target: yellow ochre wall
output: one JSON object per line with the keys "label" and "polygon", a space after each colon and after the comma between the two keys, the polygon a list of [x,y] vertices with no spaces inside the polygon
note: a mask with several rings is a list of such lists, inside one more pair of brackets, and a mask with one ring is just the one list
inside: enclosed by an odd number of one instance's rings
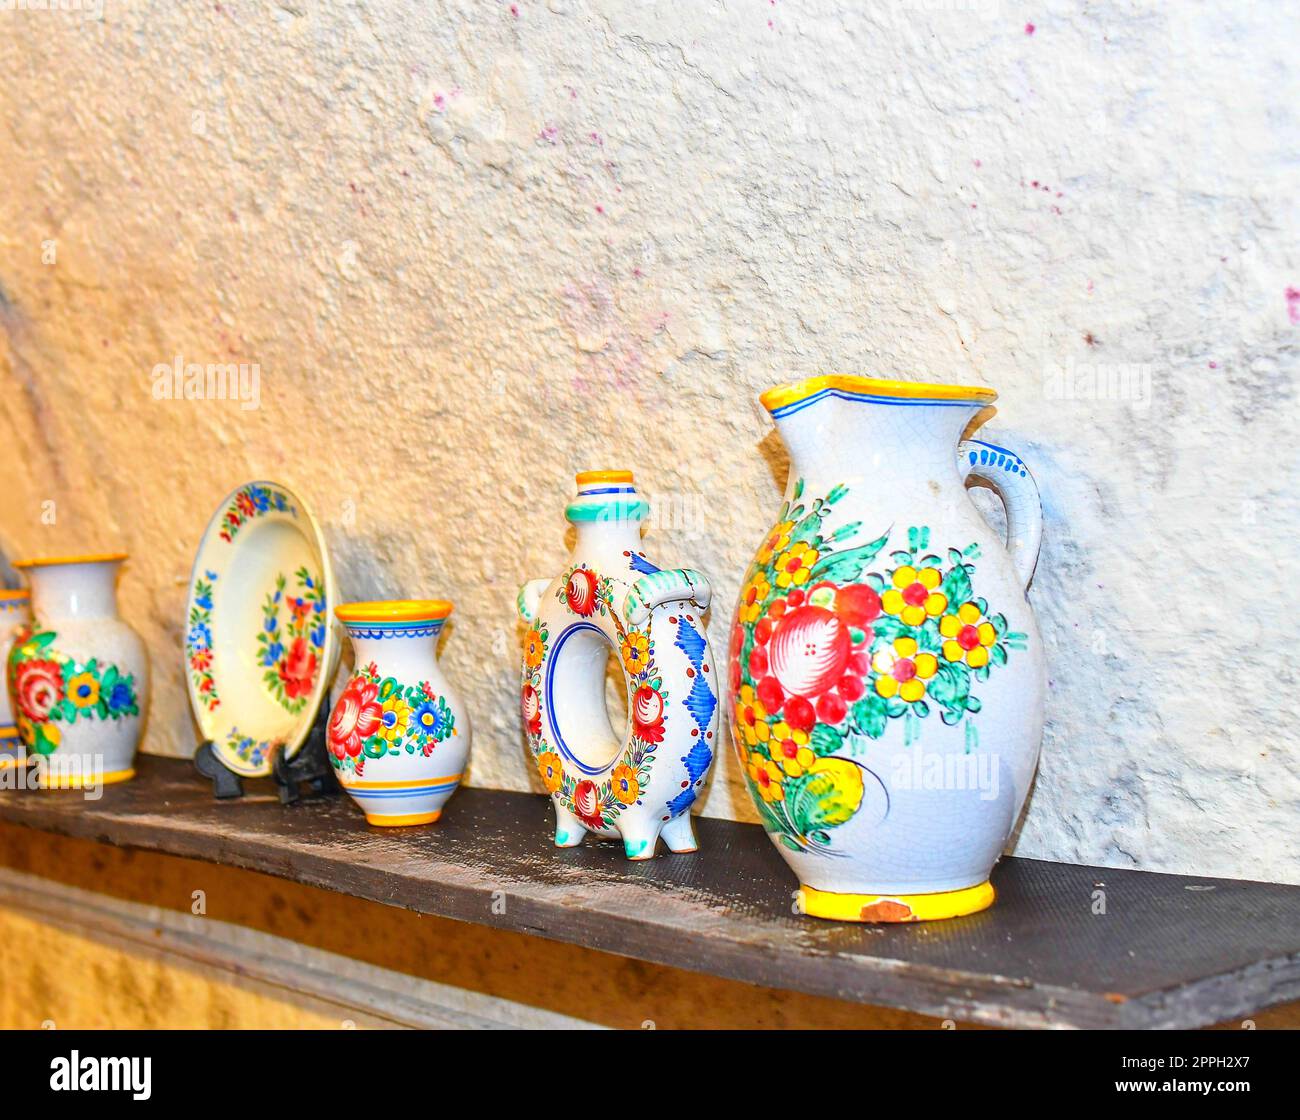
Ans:
{"label": "yellow ochre wall", "polygon": [[0,1029],[62,1029],[261,1028],[339,1029],[344,1019],[356,1019],[356,1014],[264,989],[215,970],[177,963],[72,933],[0,906]]}

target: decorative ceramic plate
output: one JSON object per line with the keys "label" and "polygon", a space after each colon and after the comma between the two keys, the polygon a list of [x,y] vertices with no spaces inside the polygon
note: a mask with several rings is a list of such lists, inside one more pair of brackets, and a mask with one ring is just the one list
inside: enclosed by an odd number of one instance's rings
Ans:
{"label": "decorative ceramic plate", "polygon": [[225,766],[241,776],[269,775],[274,750],[281,747],[289,759],[302,747],[327,692],[340,650],[337,631],[330,618],[335,592],[326,546],[318,525],[299,497],[277,482],[249,482],[228,495],[210,521],[198,549],[190,579],[184,646],[187,686],[199,728]]}

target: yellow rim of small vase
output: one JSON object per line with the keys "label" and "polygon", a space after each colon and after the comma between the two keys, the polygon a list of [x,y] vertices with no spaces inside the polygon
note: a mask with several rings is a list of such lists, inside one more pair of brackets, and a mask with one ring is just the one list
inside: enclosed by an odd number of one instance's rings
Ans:
{"label": "yellow rim of small vase", "polygon": [[370,623],[434,621],[444,619],[454,610],[452,602],[444,600],[397,600],[393,601],[369,601],[341,604],[335,608],[335,616],[344,623]]}
{"label": "yellow rim of small vase", "polygon": [[959,401],[988,405],[998,398],[996,390],[983,386],[969,386],[872,378],[854,375],[834,375],[819,376],[776,386],[761,394],[760,401],[769,412],[803,400],[829,389],[891,399]]}
{"label": "yellow rim of small vase", "polygon": [[9,590],[5,589],[0,589],[0,601],[5,602],[21,601],[30,599],[30,590],[26,589]]}
{"label": "yellow rim of small vase", "polygon": [[576,485],[580,487],[603,483],[616,484],[631,484],[633,480],[633,472],[626,470],[590,470],[577,473],[575,477]]}
{"label": "yellow rim of small vase", "polygon": [[66,565],[125,561],[128,557],[127,552],[64,556],[34,558],[14,561],[12,567],[19,569]]}
{"label": "yellow rim of small vase", "polygon": [[953,891],[922,894],[846,894],[822,891],[801,885],[800,895],[804,914],[811,916],[842,921],[885,923],[899,923],[938,920],[963,916],[981,911],[992,905],[996,896],[989,881],[974,886]]}
{"label": "yellow rim of small vase", "polygon": [[134,778],[135,774],[134,768],[103,773],[101,775],[63,774],[46,772],[45,776],[37,773],[36,782],[38,788],[56,790],[80,789],[123,782]]}

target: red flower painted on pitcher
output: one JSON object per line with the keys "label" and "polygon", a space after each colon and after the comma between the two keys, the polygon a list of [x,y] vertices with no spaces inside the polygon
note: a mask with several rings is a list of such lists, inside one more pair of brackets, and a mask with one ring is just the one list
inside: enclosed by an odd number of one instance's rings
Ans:
{"label": "red flower painted on pitcher", "polygon": [[870,623],[882,615],[881,597],[867,584],[854,584],[842,587],[825,580],[809,589],[792,589],[786,597],[772,602],[754,628],[754,641],[747,663],[739,663],[733,650],[733,672],[737,677],[756,681],[756,696],[768,712],[784,711],[792,727],[806,732],[818,722],[835,726],[846,720],[850,705],[864,695],[871,662],[863,652],[875,635]]}
{"label": "red flower painted on pitcher", "polygon": [[523,721],[530,735],[539,735],[541,731],[540,706],[540,696],[535,687],[529,683],[525,683],[522,690],[521,703],[521,709]]}
{"label": "red flower painted on pitcher", "polygon": [[635,737],[650,743],[660,743],[664,738],[664,705],[662,696],[654,689],[648,685],[641,685],[633,695],[632,709],[633,732]]}
{"label": "red flower painted on pitcher", "polygon": [[855,584],[840,588],[828,583],[814,589],[814,595],[823,588],[828,588],[834,595],[834,609],[843,621],[850,626],[864,627],[880,616],[882,609],[881,598],[873,588],[864,584]]}
{"label": "red flower painted on pitcher", "polygon": [[743,625],[738,622],[733,629],[729,653],[729,671],[731,691],[737,693],[741,685],[741,671],[740,656],[745,638],[745,630]]}
{"label": "red flower painted on pitcher", "polygon": [[785,616],[766,647],[767,667],[787,695],[808,698],[817,698],[838,683],[846,669],[851,651],[851,642],[847,627],[837,615],[821,607],[802,606]]}
{"label": "red flower painted on pitcher", "polygon": [[350,681],[340,699],[331,718],[328,730],[328,739],[331,752],[339,759],[349,756],[355,757],[360,754],[362,741],[376,732],[382,716],[382,707],[376,700],[379,685],[363,676],[356,676]]}
{"label": "red flower painted on pitcher", "polygon": [[597,604],[597,578],[594,572],[580,567],[572,573],[568,581],[565,592],[568,605],[573,612],[583,617],[588,617],[595,612]]}

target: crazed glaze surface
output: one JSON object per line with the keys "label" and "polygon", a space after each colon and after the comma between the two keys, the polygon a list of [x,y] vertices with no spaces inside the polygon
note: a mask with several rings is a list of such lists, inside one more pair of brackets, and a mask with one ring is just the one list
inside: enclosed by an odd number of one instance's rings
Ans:
{"label": "crazed glaze surface", "polygon": [[[0,532],[8,556],[120,543],[134,555],[121,610],[144,634],[158,673],[145,750],[184,755],[195,745],[179,657],[187,570],[208,511],[243,478],[283,477],[320,515],[347,595],[389,597],[439,587],[459,603],[444,662],[477,720],[473,783],[542,790],[519,737],[513,591],[519,579],[552,566],[559,522],[550,484],[588,461],[624,461],[650,480],[656,559],[709,571],[725,617],[758,537],[779,503],[789,469],[755,396],[778,380],[836,371],[997,385],[1004,411],[983,433],[1029,455],[1043,487],[1047,536],[1032,598],[1052,671],[1043,757],[1017,854],[1300,882],[1300,763],[1289,647],[1298,605],[1293,582],[1265,585],[1300,533],[1295,394],[1300,278],[1294,203],[1300,73],[1291,63],[1294,17],[1285,5],[1092,3],[926,5],[581,3],[365,3],[345,6],[139,5],[108,1],[98,23],[75,14],[3,12],[0,42],[0,425],[12,448],[0,497]],[[183,361],[260,363],[260,405],[153,399],[151,369]],[[722,752],[703,812],[753,818],[731,752]],[[1146,405],[1121,391],[1089,400],[1090,373],[1149,375]]]}

